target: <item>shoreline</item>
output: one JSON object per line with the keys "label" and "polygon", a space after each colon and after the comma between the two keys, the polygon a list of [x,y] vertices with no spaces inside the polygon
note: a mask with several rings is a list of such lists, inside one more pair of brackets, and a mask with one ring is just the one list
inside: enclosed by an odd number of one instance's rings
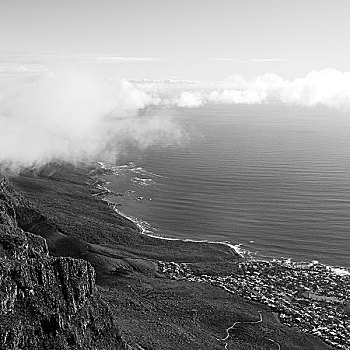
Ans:
{"label": "shoreline", "polygon": [[[89,167],[79,168],[58,165],[43,170],[40,176],[25,174],[16,179],[15,183],[42,213],[55,219],[57,225],[70,236],[69,247],[81,242],[72,253],[88,261],[94,266],[98,282],[98,289],[103,299],[110,305],[124,332],[125,339],[146,348],[165,349],[160,343],[170,350],[177,347],[190,350],[207,348],[220,349],[216,339],[235,321],[249,321],[260,310],[264,316],[264,327],[243,327],[243,333],[230,332],[236,337],[252,345],[257,338],[262,349],[271,346],[271,339],[288,348],[288,344],[299,344],[295,348],[325,349],[336,348],[348,350],[349,329],[342,327],[348,318],[350,307],[349,276],[339,277],[320,265],[285,266],[280,262],[265,262],[247,258],[243,259],[225,244],[182,241],[158,237],[151,237],[130,219],[119,215],[107,200],[111,191],[105,188],[106,182],[93,175],[103,174],[97,167],[93,168],[90,163]],[[191,343],[181,330],[185,323],[191,335]],[[66,247],[53,245],[52,249],[62,247],[62,253],[67,254]],[[208,347],[199,345],[204,336]],[[339,336],[338,340],[329,334],[335,332]],[[266,338],[265,327],[271,331]]]}
{"label": "shoreline", "polygon": [[119,215],[133,222],[138,228],[141,234],[157,239],[170,241],[198,243],[219,244],[227,246],[242,259],[254,261],[269,262],[277,261],[292,265],[312,266],[315,262],[325,267],[336,274],[342,276],[346,276],[350,275],[350,269],[342,266],[325,264],[316,260],[306,260],[308,261],[298,260],[292,261],[292,258],[279,257],[260,255],[242,247],[240,243],[235,245],[227,241],[220,241],[198,240],[186,239],[162,236],[154,234],[149,228],[153,227],[147,222],[130,215],[128,215],[118,209],[118,205],[105,198],[109,195],[120,196],[120,194],[109,190],[107,186],[108,182],[100,178],[101,175],[118,175],[118,169],[127,167],[126,165],[118,166],[110,165],[103,162],[97,162],[98,167],[96,177],[97,181],[97,185],[91,185],[99,191],[95,196],[99,196],[104,201]]}
{"label": "shoreline", "polygon": [[113,209],[116,213],[125,218],[131,221],[140,229],[140,233],[148,236],[154,238],[162,240],[171,241],[198,243],[217,244],[221,244],[229,247],[230,248],[243,259],[251,261],[262,262],[277,262],[285,264],[287,266],[298,266],[305,269],[309,268],[316,264],[323,266],[330,271],[339,276],[350,276],[350,271],[344,267],[328,265],[320,262],[316,260],[310,261],[292,261],[292,259],[288,258],[267,257],[265,256],[258,257],[253,253],[245,249],[240,248],[241,244],[234,245],[228,242],[201,240],[184,239],[160,236],[152,234],[146,232],[151,232],[146,229],[140,222],[140,220],[132,216],[128,216],[117,208],[114,203],[104,199],[101,199],[108,203]]}
{"label": "shoreline", "polygon": [[[240,245],[233,245],[227,242],[202,241],[187,239],[180,239],[155,235],[143,225],[143,221],[125,214],[112,202],[102,198],[115,212],[134,223],[139,229],[141,234],[162,240],[197,243],[222,244],[229,247],[242,258],[242,262],[236,262],[243,273],[240,277],[240,272],[225,276],[227,277],[194,273],[191,268],[191,264],[158,261],[158,267],[162,273],[172,280],[198,282],[218,287],[233,295],[237,294],[247,300],[260,303],[269,307],[276,316],[280,323],[290,327],[295,327],[304,333],[318,337],[328,344],[339,349],[350,350],[343,340],[350,335],[346,329],[337,326],[337,335],[330,333],[334,331],[333,321],[338,315],[334,313],[333,308],[346,308],[349,302],[346,297],[340,298],[328,295],[330,289],[333,294],[331,285],[335,284],[339,294],[343,296],[350,276],[350,272],[342,267],[331,266],[314,261],[305,262],[301,261],[292,262],[291,259],[260,259],[254,254],[246,250],[241,250]],[[317,289],[313,290],[305,286],[302,281],[311,274]],[[317,307],[327,311],[331,317],[331,321],[322,318],[322,313],[314,312]],[[293,281],[292,287],[285,288],[283,281]],[[318,294],[318,284],[322,284],[323,292]],[[235,326],[236,322],[227,329],[227,335],[229,330]],[[280,346],[275,340],[268,339],[272,342]],[[229,337],[220,340],[226,341]],[[270,279],[271,272],[274,277]],[[317,321],[313,321],[315,317]]]}
{"label": "shoreline", "polygon": [[185,242],[198,243],[217,244],[221,244],[227,246],[233,250],[237,254],[244,259],[244,251],[240,248],[241,244],[235,245],[228,242],[215,241],[201,240],[183,239],[170,237],[166,237],[154,234],[143,225],[140,219],[128,215],[119,210],[114,203],[102,198],[102,200],[106,201],[113,209],[117,213],[121,216],[133,222],[139,229],[141,234],[146,235],[150,237],[162,240],[171,241]]}

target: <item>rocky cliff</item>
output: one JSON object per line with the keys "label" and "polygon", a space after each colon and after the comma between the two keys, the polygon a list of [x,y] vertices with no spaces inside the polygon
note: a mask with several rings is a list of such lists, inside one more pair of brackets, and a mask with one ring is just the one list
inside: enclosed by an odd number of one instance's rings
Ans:
{"label": "rocky cliff", "polygon": [[68,257],[50,257],[48,247],[45,239],[35,234],[26,231],[32,228],[39,230],[54,230],[55,226],[18,193],[8,180],[0,180],[0,349],[125,349],[112,315],[107,305],[101,301],[95,286],[95,272],[89,262]]}

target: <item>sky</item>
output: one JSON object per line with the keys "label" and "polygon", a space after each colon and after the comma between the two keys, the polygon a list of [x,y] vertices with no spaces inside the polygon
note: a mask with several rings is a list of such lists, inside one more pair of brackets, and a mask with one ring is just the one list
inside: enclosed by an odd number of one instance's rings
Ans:
{"label": "sky", "polygon": [[80,65],[90,65],[97,70],[115,77],[129,79],[163,79],[167,78],[209,80],[220,80],[234,74],[252,77],[265,73],[274,73],[289,79],[302,76],[313,70],[332,68],[344,71],[350,70],[348,41],[350,4],[349,0],[239,0],[70,0],[0,0],[0,61],[15,61],[50,64],[54,61],[77,60]]}
{"label": "sky", "polygon": [[[186,131],[179,128],[171,113],[173,108],[200,108],[208,104],[282,104],[308,108],[318,107],[350,111],[350,54],[348,45],[350,0],[336,0],[137,0],[0,0],[0,170],[17,171],[25,166],[40,165],[58,159],[72,162],[98,160],[113,162],[123,153],[130,143],[141,149],[154,145],[179,144],[188,138]],[[154,110],[146,119],[140,110]]]}

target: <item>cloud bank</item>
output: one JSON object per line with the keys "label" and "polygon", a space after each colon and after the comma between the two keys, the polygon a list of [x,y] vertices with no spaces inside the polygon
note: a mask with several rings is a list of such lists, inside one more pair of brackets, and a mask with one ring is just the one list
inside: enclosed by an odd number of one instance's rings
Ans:
{"label": "cloud bank", "polygon": [[[209,104],[258,104],[281,103],[309,107],[321,105],[336,109],[346,110],[350,109],[350,73],[331,69],[310,72],[306,76],[292,80],[287,80],[275,74],[264,74],[251,81],[235,74],[220,82],[203,82],[183,80],[158,80],[122,81],[111,79],[106,79],[74,69],[64,69],[53,72],[41,66],[36,69],[12,69],[10,74],[0,74],[0,167],[14,170],[26,166],[41,165],[54,160],[60,160],[72,162],[100,160],[114,162],[123,151],[131,145],[143,148],[156,144],[162,144],[178,142],[183,138],[183,133],[168,115],[167,109],[176,107],[185,108],[196,108]],[[145,110],[152,111],[144,114]]]}
{"label": "cloud bank", "polygon": [[168,118],[163,115],[156,115],[140,116],[138,111],[153,103],[151,95],[138,89],[126,81],[111,82],[77,70],[66,69],[55,73],[44,74],[40,78],[33,80],[24,80],[16,89],[12,87],[9,91],[5,89],[0,93],[0,163],[2,168],[16,170],[26,166],[41,165],[54,160],[60,160],[73,162],[97,160],[114,161],[123,150],[125,145],[131,143],[139,147],[147,147],[153,144],[169,142],[175,142],[181,138],[181,133],[177,126]]}
{"label": "cloud bank", "polygon": [[350,109],[350,72],[343,72],[333,69],[325,69],[323,70],[310,72],[306,76],[292,80],[287,80],[275,74],[266,74],[259,76],[255,79],[249,80],[237,75],[230,76],[224,81],[211,83],[195,82],[183,84],[166,81],[162,82],[139,82],[134,84],[137,88],[159,99],[159,103],[164,105],[195,108],[209,103],[216,104],[250,104],[273,103],[277,102],[282,103],[309,107],[319,105],[323,105],[331,108],[340,109]]}

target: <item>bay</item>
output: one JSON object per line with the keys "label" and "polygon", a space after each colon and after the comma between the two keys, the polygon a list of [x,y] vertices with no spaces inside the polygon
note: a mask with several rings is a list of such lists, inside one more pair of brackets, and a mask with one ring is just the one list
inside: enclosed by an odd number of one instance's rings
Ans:
{"label": "bay", "polygon": [[108,176],[110,189],[125,194],[112,199],[126,215],[133,216],[150,224],[154,233],[159,235],[185,239],[220,241],[228,241],[263,256],[282,257],[305,261],[315,260],[332,265],[350,267],[348,255],[350,246],[350,113],[320,108],[301,108],[277,105],[232,105],[228,106],[208,106],[192,109],[177,109],[165,111],[149,110],[142,117],[146,118],[156,113],[170,115],[186,135],[185,142],[164,147],[154,146],[142,151],[131,148],[124,158],[119,160],[119,175]]}

